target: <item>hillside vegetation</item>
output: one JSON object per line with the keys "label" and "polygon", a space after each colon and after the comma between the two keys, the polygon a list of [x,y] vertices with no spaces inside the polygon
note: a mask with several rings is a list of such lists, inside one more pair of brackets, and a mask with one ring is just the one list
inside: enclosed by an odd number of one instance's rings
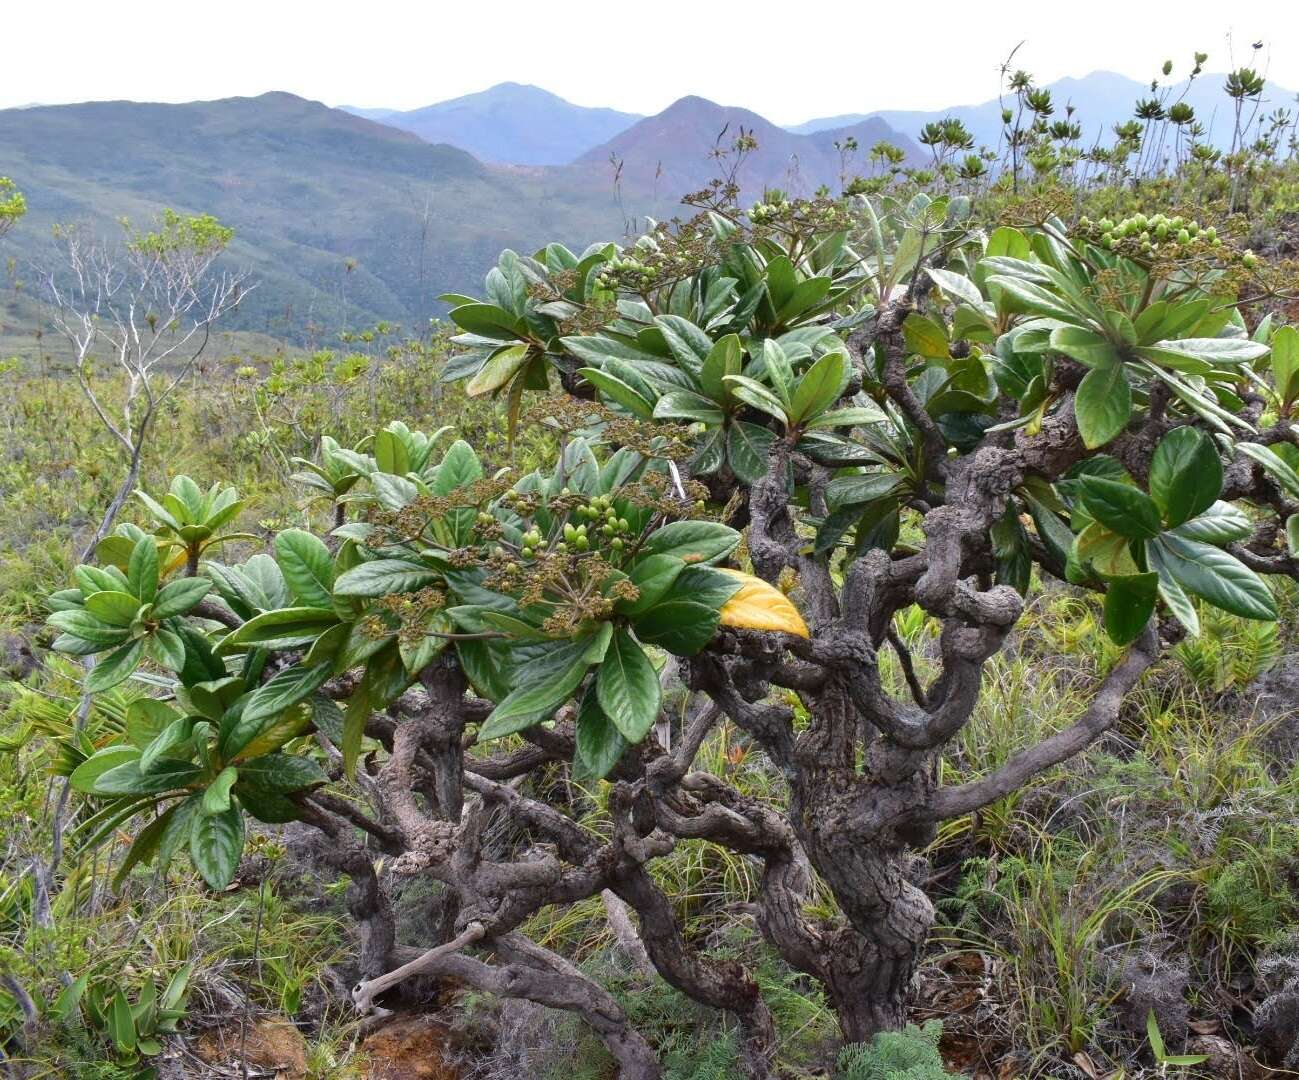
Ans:
{"label": "hillside vegetation", "polygon": [[[328,145],[399,179],[433,168],[483,211],[562,174],[522,175],[287,96],[212,106],[149,106],[175,142],[123,194],[105,172],[94,191],[148,205],[152,183],[193,184],[196,199],[103,245],[90,228],[24,240],[55,217],[59,187],[113,146],[115,104],[43,111],[54,150],[25,143],[32,173],[0,181],[0,245],[34,244],[60,272],[10,299],[70,356],[52,368],[6,362],[0,563],[0,788],[11,822],[0,863],[0,1071],[17,1080],[237,1076],[590,1080],[1065,1080],[1263,1077],[1299,1068],[1299,653],[1299,239],[1299,150],[1290,120],[1259,115],[1264,80],[1245,69],[1228,82],[1233,145],[1220,153],[1168,95],[1106,146],[1087,148],[1026,72],[1010,73],[1000,143],[980,150],[956,122],[923,133],[925,163],[832,139],[839,184],[803,198],[771,181],[753,198],[743,178],[772,132],[728,131],[681,216],[617,241],[621,216],[591,245],[509,239],[478,282],[441,295],[447,317],[417,331],[361,325],[314,348],[210,354],[208,337],[312,287],[294,249],[271,277],[230,257],[277,247],[280,233],[239,223],[275,189],[241,207],[228,173],[182,177],[176,163],[219,154],[319,154],[298,195],[322,186]],[[350,228],[384,216],[336,184],[327,198]],[[272,130],[228,114],[271,107],[299,120]],[[103,142],[67,148],[95,114]],[[575,225],[580,190],[546,222]],[[391,295],[428,296],[394,272]]]}

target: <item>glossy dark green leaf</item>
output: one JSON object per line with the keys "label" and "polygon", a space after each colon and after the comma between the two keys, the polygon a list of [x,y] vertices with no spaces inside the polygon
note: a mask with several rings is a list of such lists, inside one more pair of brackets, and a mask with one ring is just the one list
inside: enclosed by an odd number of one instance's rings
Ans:
{"label": "glossy dark green leaf", "polygon": [[332,612],[313,607],[293,607],[264,612],[248,621],[225,638],[219,648],[223,653],[240,646],[256,646],[271,650],[295,648],[311,644],[324,632],[340,621]]}
{"label": "glossy dark green leaf", "polygon": [[1129,539],[1147,539],[1158,535],[1162,528],[1159,511],[1152,499],[1134,486],[1094,476],[1086,476],[1080,481],[1079,489],[1084,507],[1089,514],[1111,531]]}
{"label": "glossy dark green leaf", "polygon": [[716,632],[719,621],[718,609],[690,600],[669,600],[656,605],[638,617],[635,624],[636,635],[644,643],[658,646],[678,656],[694,655],[711,641]]}
{"label": "glossy dark green leaf", "polygon": [[513,688],[500,702],[479,731],[479,740],[483,741],[526,729],[549,718],[580,684],[591,664],[599,662],[608,646],[612,631],[611,624],[605,623],[599,626],[597,632],[572,641],[539,647],[534,658],[518,666],[510,680]]}
{"label": "glossy dark green leaf", "polygon": [[633,601],[619,601],[615,608],[618,612],[634,616],[644,611],[656,603],[673,584],[687,565],[675,555],[653,554],[638,561],[629,574],[630,581],[639,591],[639,597]]}
{"label": "glossy dark green leaf", "polygon": [[1144,629],[1152,615],[1158,594],[1159,574],[1151,573],[1114,577],[1109,581],[1104,603],[1103,622],[1108,635],[1117,645],[1125,645],[1136,639]]}
{"label": "glossy dark green leaf", "polygon": [[328,777],[315,761],[303,756],[277,752],[263,755],[241,763],[239,767],[239,780],[270,792],[285,794],[327,782]]}
{"label": "glossy dark green leaf", "polygon": [[193,718],[177,715],[142,751],[139,758],[139,768],[142,773],[151,773],[160,761],[170,758],[188,759],[192,753],[190,742],[193,726]]}
{"label": "glossy dark green leaf", "polygon": [[127,761],[102,773],[81,789],[91,794],[107,796],[159,794],[186,787],[198,779],[202,772],[201,767],[195,764],[170,758],[161,758],[153,764],[150,773],[142,773],[139,760]]}
{"label": "glossy dark green leaf", "polygon": [[1173,534],[1186,539],[1219,545],[1249,538],[1254,532],[1254,524],[1245,512],[1233,504],[1218,501],[1196,516],[1171,530]]}
{"label": "glossy dark green leaf", "polygon": [[898,473],[886,472],[839,477],[831,481],[826,490],[826,497],[831,507],[854,506],[870,503],[893,494],[904,484],[904,477]]}
{"label": "glossy dark green leaf", "polygon": [[1212,439],[1195,428],[1184,426],[1171,431],[1159,442],[1151,461],[1149,479],[1150,494],[1170,527],[1179,525],[1208,509],[1216,501],[1221,490],[1223,475],[1222,464]]}
{"label": "glossy dark green leaf", "polygon": [[729,464],[738,479],[747,484],[757,483],[767,472],[769,449],[776,435],[767,428],[745,421],[735,421],[728,426],[726,447]]}
{"label": "glossy dark green leaf", "polygon": [[157,854],[162,839],[165,834],[171,820],[179,809],[179,805],[173,805],[144,826],[137,834],[113,877],[113,889],[119,890],[131,871],[135,866],[151,862]]}
{"label": "glossy dark green leaf", "polygon": [[334,583],[334,592],[340,596],[365,597],[379,597],[393,593],[415,591],[438,582],[441,577],[441,571],[417,562],[400,559],[386,559],[366,562],[340,575]]}
{"label": "glossy dark green leaf", "polygon": [[156,595],[159,582],[159,562],[157,546],[152,536],[145,535],[136,541],[132,550],[128,564],[127,575],[130,591],[143,603],[152,602]]}
{"label": "glossy dark green leaf", "polygon": [[595,682],[600,709],[630,743],[638,743],[652,727],[657,718],[661,700],[661,690],[658,673],[642,648],[625,629],[617,629],[606,655],[598,668]]}
{"label": "glossy dark green leaf", "polygon": [[576,749],[574,776],[580,781],[602,779],[612,770],[626,749],[627,742],[617,728],[601,710],[594,684],[583,696],[576,723]]}
{"label": "glossy dark green leaf", "polygon": [[251,694],[243,712],[243,721],[255,722],[283,711],[290,706],[308,698],[329,678],[331,671],[330,665],[322,664],[312,667],[296,665],[283,669]]}

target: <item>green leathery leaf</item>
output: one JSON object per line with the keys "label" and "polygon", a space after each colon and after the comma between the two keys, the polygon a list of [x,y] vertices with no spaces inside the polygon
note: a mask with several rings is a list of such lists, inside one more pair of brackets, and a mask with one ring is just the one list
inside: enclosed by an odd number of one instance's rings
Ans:
{"label": "green leathery leaf", "polygon": [[657,671],[636,640],[625,630],[620,628],[614,634],[608,651],[598,669],[596,679],[597,696],[601,709],[622,735],[631,743],[638,743],[652,727],[657,718],[661,700],[661,688]]}
{"label": "green leathery leaf", "polygon": [[231,805],[230,792],[239,775],[239,770],[233,766],[226,766],[206,788],[203,795],[202,812],[206,815],[219,814],[229,809]]}
{"label": "green leathery leaf", "polygon": [[1183,426],[1171,430],[1159,443],[1152,458],[1149,473],[1149,492],[1170,527],[1177,526],[1207,510],[1217,500],[1223,481],[1222,464],[1212,439],[1193,427]]}
{"label": "green leathery leaf", "polygon": [[131,552],[127,570],[127,576],[131,592],[143,603],[148,603],[153,601],[157,592],[159,581],[159,561],[156,541],[152,536],[144,535],[137,540]]}
{"label": "green leathery leaf", "polygon": [[233,799],[226,810],[213,814],[199,814],[192,819],[190,838],[190,853],[194,866],[207,884],[214,890],[224,890],[233,879],[244,847],[245,833],[242,811]]}
{"label": "green leathery leaf", "polygon": [[600,707],[595,686],[591,685],[584,694],[577,718],[575,734],[576,748],[575,763],[575,780],[602,780],[615,766],[628,745],[626,740]]}
{"label": "green leathery leaf", "polygon": [[1148,539],[1161,533],[1162,525],[1158,508],[1152,499],[1134,486],[1095,476],[1084,476],[1079,482],[1079,489],[1084,507],[1091,516],[1113,532],[1130,539]]}
{"label": "green leathery leaf", "polygon": [[1144,629],[1153,613],[1158,593],[1159,576],[1156,572],[1121,576],[1110,579],[1104,602],[1103,619],[1106,632],[1115,644],[1126,645],[1136,639]]}
{"label": "green leathery leaf", "polygon": [[728,555],[739,544],[740,534],[729,527],[716,522],[685,520],[667,524],[650,535],[642,545],[641,552],[643,556],[658,554],[672,555],[689,564],[714,562]]}
{"label": "green leathery leaf", "polygon": [[1121,363],[1094,368],[1084,376],[1075,395],[1074,408],[1079,431],[1087,448],[1094,449],[1107,443],[1123,431],[1131,416],[1132,404],[1131,388]]}
{"label": "green leathery leaf", "polygon": [[276,559],[286,583],[297,600],[304,605],[329,610],[333,609],[333,586],[334,582],[333,559],[329,549],[318,537],[299,529],[290,529],[277,534],[275,541]]}
{"label": "green leathery leaf", "polygon": [[363,563],[340,575],[334,583],[334,592],[340,596],[374,598],[394,593],[415,591],[440,581],[441,571],[420,563],[402,559],[382,559]]}
{"label": "green leathery leaf", "polygon": [[139,665],[143,652],[143,641],[138,639],[122,646],[100,659],[86,677],[84,687],[89,692],[101,692],[119,684],[131,675]]}
{"label": "green leathery leaf", "polygon": [[635,601],[619,600],[614,609],[620,613],[635,616],[652,606],[666,593],[686,566],[683,560],[674,555],[662,554],[652,554],[638,561],[629,574],[630,581],[639,591],[639,596]]}
{"label": "green leathery leaf", "polygon": [[161,620],[188,612],[203,599],[212,588],[212,582],[202,578],[184,578],[168,583],[158,590],[151,617],[155,620]]}
{"label": "green leathery leaf", "polygon": [[1272,621],[1278,617],[1275,599],[1264,581],[1232,555],[1214,546],[1166,533],[1147,545],[1148,556],[1155,571],[1164,570],[1184,590],[1234,615],[1255,620]]}

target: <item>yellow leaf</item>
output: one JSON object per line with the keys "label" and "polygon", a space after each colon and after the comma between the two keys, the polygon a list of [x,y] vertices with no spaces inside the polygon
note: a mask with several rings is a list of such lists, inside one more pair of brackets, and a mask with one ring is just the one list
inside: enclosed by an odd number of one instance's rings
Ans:
{"label": "yellow leaf", "polygon": [[742,582],[742,586],[720,610],[720,624],[739,628],[789,633],[806,638],[810,637],[807,626],[796,608],[784,594],[760,578],[734,570],[718,568]]}

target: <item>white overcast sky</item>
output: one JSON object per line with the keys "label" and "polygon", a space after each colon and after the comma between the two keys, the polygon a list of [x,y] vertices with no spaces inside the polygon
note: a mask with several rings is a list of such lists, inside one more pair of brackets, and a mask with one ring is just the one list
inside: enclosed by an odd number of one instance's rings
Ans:
{"label": "white overcast sky", "polygon": [[0,27],[0,106],[106,99],[185,101],[285,90],[330,104],[414,108],[509,80],[540,85],[578,103],[652,114],[686,93],[752,109],[778,123],[885,108],[941,108],[995,97],[1000,59],[1020,40],[1026,41],[1016,59],[1042,82],[1104,68],[1145,80],[1168,58],[1183,75],[1196,48],[1210,53],[1209,72],[1252,61],[1254,40],[1267,45],[1257,58],[1273,83],[1299,91],[1299,3],[1294,0],[1188,0],[1154,3],[1143,0],[947,0],[709,3],[704,0],[349,0],[8,0]]}

